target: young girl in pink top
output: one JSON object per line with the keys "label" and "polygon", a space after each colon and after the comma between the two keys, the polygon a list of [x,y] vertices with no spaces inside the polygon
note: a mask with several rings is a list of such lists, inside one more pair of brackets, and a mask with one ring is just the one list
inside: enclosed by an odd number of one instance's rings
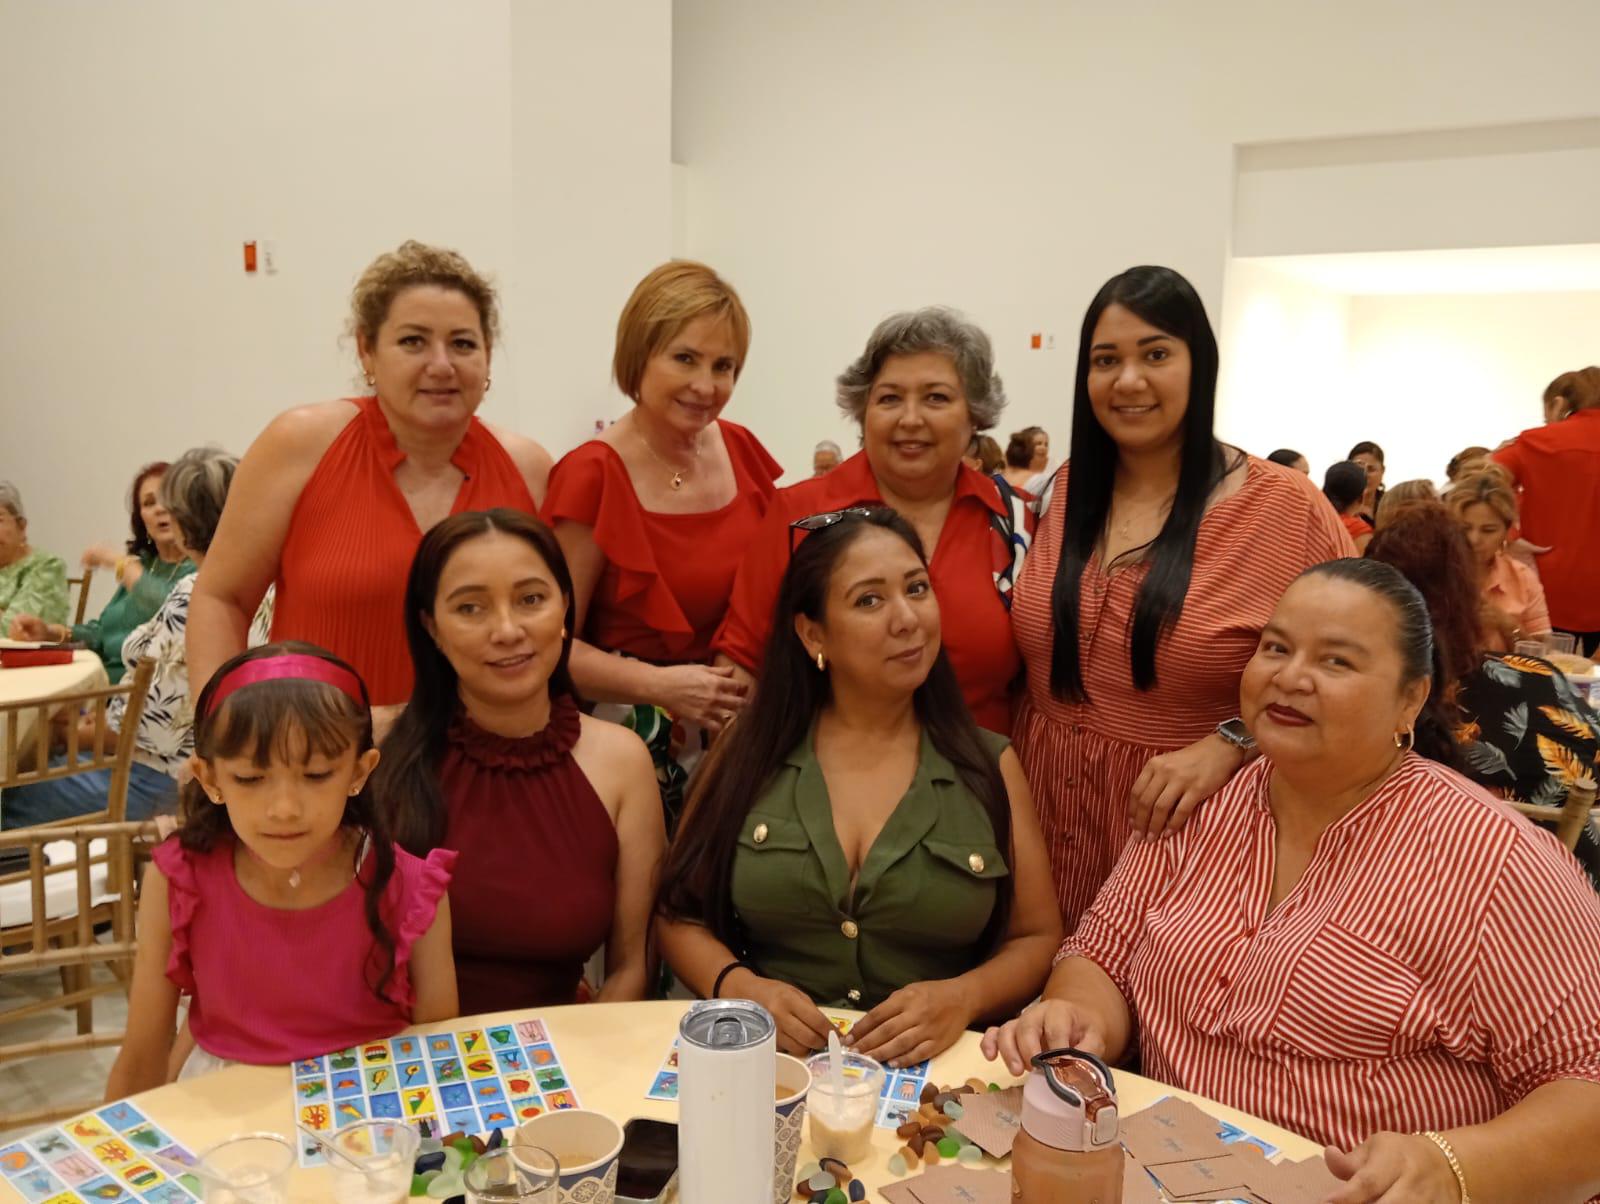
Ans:
{"label": "young girl in pink top", "polygon": [[[156,849],[144,882],[127,1035],[107,1085],[107,1098],[117,1098],[165,1083],[188,1063],[186,1074],[228,1062],[286,1063],[390,1036],[411,1024],[453,1017],[458,1011],[446,891],[455,854],[441,849],[420,860],[394,845],[365,785],[378,760],[365,686],[350,666],[311,644],[277,643],[242,653],[220,668],[197,700],[193,779],[183,788],[178,831]],[[191,996],[187,1026],[175,1049],[174,1032],[179,994]]]}

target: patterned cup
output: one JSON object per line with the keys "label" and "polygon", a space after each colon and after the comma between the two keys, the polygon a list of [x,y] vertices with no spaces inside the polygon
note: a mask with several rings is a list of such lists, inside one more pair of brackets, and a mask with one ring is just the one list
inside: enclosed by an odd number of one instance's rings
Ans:
{"label": "patterned cup", "polygon": [[553,1152],[559,1161],[559,1204],[614,1204],[619,1158],[624,1136],[621,1127],[602,1113],[579,1109],[548,1111],[517,1126],[511,1147],[514,1155],[519,1144],[537,1147]]}
{"label": "patterned cup", "polygon": [[806,1096],[811,1084],[811,1074],[805,1062],[780,1052],[777,1056],[776,1083],[773,1204],[787,1204],[793,1193],[798,1153],[802,1138]]}

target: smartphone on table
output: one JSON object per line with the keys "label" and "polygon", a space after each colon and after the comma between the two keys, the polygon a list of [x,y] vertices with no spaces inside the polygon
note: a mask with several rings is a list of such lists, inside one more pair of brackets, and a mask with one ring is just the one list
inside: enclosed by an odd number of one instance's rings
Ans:
{"label": "smartphone on table", "polygon": [[657,1204],[675,1180],[678,1168],[678,1125],[671,1123],[635,1117],[624,1125],[624,1140],[619,1158],[615,1204]]}

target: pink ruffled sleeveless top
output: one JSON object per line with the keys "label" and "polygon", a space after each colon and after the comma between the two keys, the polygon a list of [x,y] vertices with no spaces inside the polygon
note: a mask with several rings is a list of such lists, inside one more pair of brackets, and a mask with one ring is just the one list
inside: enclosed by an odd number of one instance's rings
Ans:
{"label": "pink ruffled sleeveless top", "polygon": [[249,897],[236,879],[233,841],[222,842],[205,854],[185,850],[173,836],[156,848],[152,859],[168,880],[172,943],[166,975],[191,1001],[188,1023],[198,1046],[219,1058],[253,1064],[283,1064],[391,1036],[410,1024],[414,994],[408,967],[413,945],[429,929],[449,884],[455,853],[440,849],[421,859],[397,847],[395,871],[383,897],[382,914],[395,943],[395,967],[381,999],[370,986],[368,968],[375,944],[364,913],[365,866],[345,890],[321,906],[299,911],[269,907]]}

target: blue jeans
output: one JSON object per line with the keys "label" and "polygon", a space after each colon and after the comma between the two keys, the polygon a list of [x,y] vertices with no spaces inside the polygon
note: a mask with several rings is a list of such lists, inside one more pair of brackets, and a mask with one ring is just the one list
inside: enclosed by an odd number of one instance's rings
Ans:
{"label": "blue jeans", "polygon": [[[105,809],[112,771],[103,769],[0,791],[0,829],[7,830],[89,814]],[[126,815],[129,820],[147,820],[159,809],[176,805],[178,787],[174,779],[139,762],[130,765]],[[65,764],[65,755],[52,757],[51,765]]]}

